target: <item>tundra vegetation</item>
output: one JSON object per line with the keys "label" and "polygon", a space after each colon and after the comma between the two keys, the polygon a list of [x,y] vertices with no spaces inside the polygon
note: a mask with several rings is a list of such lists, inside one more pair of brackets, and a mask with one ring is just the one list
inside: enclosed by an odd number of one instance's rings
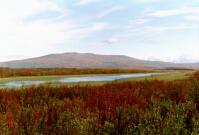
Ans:
{"label": "tundra vegetation", "polygon": [[110,74],[127,73],[142,73],[151,72],[155,72],[155,70],[148,70],[130,69],[95,69],[87,69],[69,68],[0,68],[0,76],[1,78],[12,77],[17,77],[22,76],[20,77],[33,76],[44,76],[61,75],[77,75],[94,74]]}
{"label": "tundra vegetation", "polygon": [[170,135],[174,134],[179,135],[199,135],[199,72],[196,72],[192,77],[184,79],[168,81],[160,80],[154,80],[134,81],[130,80],[119,82],[112,82],[100,85],[64,85],[54,86],[44,85],[27,87],[23,87],[20,89],[4,89],[0,90],[0,134],[7,135],[33,135],[55,135],[53,134],[62,135],[141,135]]}

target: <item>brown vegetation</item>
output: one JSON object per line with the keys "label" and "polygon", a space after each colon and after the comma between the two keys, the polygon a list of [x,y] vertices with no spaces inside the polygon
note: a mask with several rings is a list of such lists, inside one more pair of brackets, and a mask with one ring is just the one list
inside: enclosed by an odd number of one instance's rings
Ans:
{"label": "brown vegetation", "polygon": [[107,74],[124,73],[139,73],[148,72],[152,72],[152,70],[145,70],[127,69],[85,69],[67,68],[23,68],[25,69],[21,68],[0,68],[0,77],[8,77],[25,76],[39,76],[56,75],[73,75],[90,74]]}
{"label": "brown vegetation", "polygon": [[199,85],[198,72],[193,79],[168,82],[160,81],[127,82],[114,82],[98,86],[63,86],[51,87],[46,85],[28,88],[23,88],[20,90],[5,89],[0,91],[0,134],[11,134],[15,135],[28,134],[47,134],[74,135],[78,134],[82,135],[95,134],[125,135],[138,134],[199,134]]}

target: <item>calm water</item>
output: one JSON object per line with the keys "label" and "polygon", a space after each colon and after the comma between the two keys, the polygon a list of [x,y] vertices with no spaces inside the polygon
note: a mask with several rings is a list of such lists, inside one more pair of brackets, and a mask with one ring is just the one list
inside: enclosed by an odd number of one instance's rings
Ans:
{"label": "calm water", "polygon": [[121,79],[132,78],[140,78],[150,76],[157,76],[165,74],[171,74],[169,73],[138,73],[134,74],[129,74],[111,75],[103,75],[95,76],[77,77],[60,78],[52,80],[42,80],[26,81],[11,81],[1,85],[0,88],[12,88],[25,86],[32,85],[37,85],[47,83],[69,83],[86,82],[95,82],[108,81],[112,81]]}

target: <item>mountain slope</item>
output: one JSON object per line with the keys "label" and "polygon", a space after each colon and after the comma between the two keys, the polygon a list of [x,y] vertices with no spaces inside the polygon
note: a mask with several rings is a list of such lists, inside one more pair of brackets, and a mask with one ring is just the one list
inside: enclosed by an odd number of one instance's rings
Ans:
{"label": "mountain slope", "polygon": [[12,61],[0,63],[1,68],[2,67],[23,68],[29,68],[33,67],[38,68],[127,68],[146,69],[152,69],[169,68],[184,67],[184,64],[183,66],[172,63],[163,62],[155,61],[149,61],[141,60],[121,55],[100,55],[88,53],[63,53],[61,54],[53,54],[40,57],[22,60]]}

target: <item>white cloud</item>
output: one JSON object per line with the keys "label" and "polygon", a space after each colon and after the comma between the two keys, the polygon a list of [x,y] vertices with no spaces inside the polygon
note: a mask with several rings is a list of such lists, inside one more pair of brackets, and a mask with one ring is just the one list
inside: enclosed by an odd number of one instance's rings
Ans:
{"label": "white cloud", "polygon": [[146,19],[137,19],[134,21],[132,21],[136,24],[144,24],[148,22],[148,20]]}
{"label": "white cloud", "polygon": [[194,15],[196,16],[185,16],[185,19],[192,21],[194,21],[199,22],[199,14],[198,16]]}
{"label": "white cloud", "polygon": [[150,16],[159,17],[172,16],[186,14],[199,14],[199,7],[184,7],[180,8],[172,9],[165,10],[161,10],[153,12],[149,14]]}
{"label": "white cloud", "polygon": [[192,28],[192,26],[184,24],[178,24],[180,25],[166,26],[153,26],[147,27],[148,31],[155,32],[162,32],[166,31],[181,30],[191,28]]}
{"label": "white cloud", "polygon": [[[56,0],[0,0],[0,53],[2,57],[0,60],[6,58],[5,55],[10,61],[11,56],[21,58],[20,55],[31,56],[36,56],[58,51],[59,51],[63,48],[68,51],[75,50],[93,50],[88,44],[90,39],[95,45],[97,43],[100,36],[113,35],[102,42],[110,44],[116,43],[125,42],[126,48],[131,47],[132,43],[149,44],[154,44],[153,40],[158,38],[155,32],[159,32],[176,30],[187,29],[194,26],[184,24],[178,25],[175,19],[172,21],[174,25],[168,25],[172,23],[168,19],[168,24],[162,24],[158,26],[157,23],[159,18],[152,18],[148,16],[149,12],[151,16],[162,16],[181,15],[188,20],[194,21],[198,20],[198,7],[188,7],[157,11],[153,12],[153,8],[143,7],[147,9],[140,13],[138,9],[131,8],[125,2],[121,5],[115,5],[105,8],[98,13],[94,12],[88,13],[88,10],[76,7],[70,7],[70,3],[64,1],[65,4],[62,5]],[[89,11],[97,11],[92,8],[97,8],[98,9],[104,7],[108,3],[101,3],[95,7],[89,3],[102,2],[99,0],[74,0],[81,5],[88,5]],[[126,7],[132,13],[122,17],[123,21],[119,21],[114,24],[107,23],[113,21],[111,17],[116,17],[112,15],[125,12]],[[196,35],[183,38],[183,42],[188,42],[192,47],[197,46],[198,41]],[[159,0],[133,0],[139,3],[151,3]],[[72,44],[76,45],[80,42],[82,48],[75,48]],[[192,33],[197,33],[197,29],[190,29]],[[128,23],[128,18],[136,18]],[[193,53],[193,51],[198,49],[193,49],[187,52]],[[159,42],[163,47],[165,42]],[[146,22],[151,20],[150,24]],[[190,44],[189,40],[194,42]],[[187,21],[186,24],[191,23]],[[147,43],[140,43],[145,41]],[[126,28],[128,24],[129,28]],[[127,51],[131,50],[126,49]],[[114,29],[114,31],[110,30]],[[98,36],[98,32],[100,32]],[[144,41],[140,40],[144,39]]]}
{"label": "white cloud", "polygon": [[136,28],[140,26],[142,26],[148,22],[150,21],[147,19],[141,19],[143,18],[139,19],[130,20],[127,26],[125,27],[128,29]]}
{"label": "white cloud", "polygon": [[10,25],[10,28],[4,30],[8,30],[6,31],[1,31],[0,34],[1,37],[0,44],[4,46],[1,46],[1,50],[12,51],[14,51],[27,50],[27,51],[39,49],[47,49],[52,46],[56,44],[62,43],[65,39],[64,34],[62,30],[63,28],[61,25],[57,24],[48,23],[43,21],[39,22],[36,22],[28,24],[22,24]]}
{"label": "white cloud", "polygon": [[196,56],[188,54],[183,54],[179,56],[174,58],[175,57],[158,57],[152,56],[145,58],[146,60],[155,61],[162,61],[166,62],[181,63],[194,63],[199,62],[199,60],[198,56]]}
{"label": "white cloud", "polygon": [[53,12],[60,12],[60,14],[64,13],[65,11],[63,8],[55,3],[45,0],[19,0],[15,1],[11,0],[7,0],[5,1],[0,1],[0,35],[1,41],[0,39],[1,51],[0,49],[1,54],[7,53],[8,52],[12,53],[13,52],[19,51],[26,50],[30,51],[32,49],[34,50],[39,48],[43,49],[50,46],[55,43],[59,43],[63,41],[62,30],[61,26],[58,24],[49,23],[48,20],[38,21],[33,22],[35,23],[28,23],[24,22],[25,19],[29,17],[34,16],[41,13],[50,11]]}
{"label": "white cloud", "polygon": [[39,14],[40,13],[49,11],[64,12],[64,9],[59,5],[57,5],[57,4],[47,0],[19,0],[15,1],[11,0],[7,0],[5,1],[0,1],[0,15],[2,20],[16,20],[23,19],[30,16]]}
{"label": "white cloud", "polygon": [[102,18],[107,16],[115,12],[126,9],[125,7],[121,6],[114,6],[112,7],[107,9],[102,11],[102,12],[97,15],[97,18]]}
{"label": "white cloud", "polygon": [[114,37],[110,38],[109,38],[104,41],[106,43],[111,44],[119,42],[119,39],[117,38],[112,38]]}
{"label": "white cloud", "polygon": [[146,4],[150,3],[159,2],[161,0],[131,0],[134,2],[140,4]]}
{"label": "white cloud", "polygon": [[98,23],[93,23],[89,25],[85,26],[77,27],[69,30],[65,32],[65,35],[69,36],[68,37],[68,39],[79,39],[89,37],[87,36],[92,35],[92,33],[98,32],[100,31],[107,30],[111,28],[110,24],[103,22],[96,22]]}
{"label": "white cloud", "polygon": [[97,1],[99,0],[78,0],[80,1],[76,4],[79,5],[85,5],[96,2]]}
{"label": "white cloud", "polygon": [[158,61],[169,62],[173,62],[173,59],[170,57],[160,57],[154,56],[151,56],[147,57],[143,58],[143,59],[151,61]]}
{"label": "white cloud", "polygon": [[19,60],[23,59],[30,58],[30,56],[16,55],[8,55],[4,56],[0,56],[0,62],[7,61],[15,60]]}
{"label": "white cloud", "polygon": [[37,52],[41,52],[49,49],[57,45],[61,44],[78,39],[90,36],[99,31],[105,30],[110,28],[109,24],[105,22],[97,22],[86,24],[72,20],[68,20],[54,21],[58,18],[45,18],[26,22],[25,19],[38,14],[45,12],[59,12],[60,16],[62,16],[66,14],[67,9],[63,9],[62,6],[47,0],[20,0],[16,1],[9,0],[5,1],[0,1],[0,51],[1,55],[16,54],[16,53],[26,55],[30,53],[35,54],[33,55],[38,55]]}
{"label": "white cloud", "polygon": [[22,24],[12,25],[9,29],[4,29],[3,33],[1,30],[0,35],[1,37],[0,44],[5,46],[0,48],[3,49],[10,50],[16,50],[17,48],[32,49],[32,50],[39,49],[46,49],[55,45],[57,45],[63,43],[68,40],[74,40],[86,37],[93,34],[93,33],[104,30],[109,29],[110,27],[108,23],[94,23],[90,25],[84,26],[79,27],[78,25],[76,26],[66,21],[64,22],[58,23],[54,23],[43,21],[37,21],[35,22],[26,24]]}
{"label": "white cloud", "polygon": [[173,59],[173,62],[178,63],[190,63],[199,62],[199,58],[198,57],[193,55],[192,53],[192,55],[188,54],[183,54],[177,58]]}

